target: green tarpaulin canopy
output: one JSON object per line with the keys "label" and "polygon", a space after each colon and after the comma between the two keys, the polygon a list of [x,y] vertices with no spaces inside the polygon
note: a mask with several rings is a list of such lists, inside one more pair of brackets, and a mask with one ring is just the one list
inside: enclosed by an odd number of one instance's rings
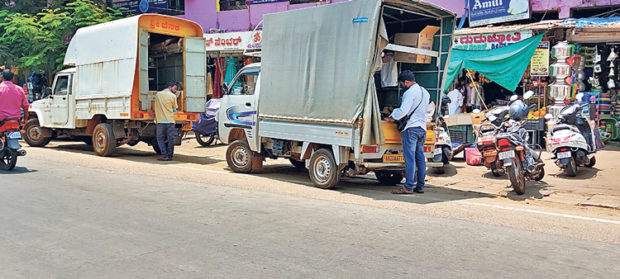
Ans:
{"label": "green tarpaulin canopy", "polygon": [[543,33],[517,43],[500,48],[489,50],[464,50],[452,49],[451,52],[447,78],[444,84],[444,91],[447,91],[454,80],[463,69],[475,70],[490,80],[511,91],[516,89],[531,59],[543,36]]}

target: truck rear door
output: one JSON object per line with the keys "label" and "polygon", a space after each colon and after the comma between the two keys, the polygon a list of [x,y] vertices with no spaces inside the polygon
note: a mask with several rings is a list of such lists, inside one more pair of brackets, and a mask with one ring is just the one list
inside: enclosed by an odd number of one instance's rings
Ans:
{"label": "truck rear door", "polygon": [[186,111],[198,113],[205,111],[206,97],[206,61],[205,42],[203,37],[186,37],[184,46],[185,48],[184,54],[185,70],[185,81],[184,88],[186,96]]}

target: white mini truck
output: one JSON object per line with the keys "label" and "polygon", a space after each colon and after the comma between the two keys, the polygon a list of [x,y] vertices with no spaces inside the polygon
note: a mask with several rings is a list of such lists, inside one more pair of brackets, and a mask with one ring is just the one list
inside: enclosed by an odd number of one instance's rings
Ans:
{"label": "white mini truck", "polygon": [[[288,158],[295,167],[308,168],[311,180],[318,188],[331,188],[337,185],[342,175],[353,176],[374,171],[379,181],[385,184],[396,184],[402,180],[404,169],[401,140],[395,123],[382,121],[380,109],[382,105],[376,89],[374,75],[381,67],[381,53],[385,48],[405,53],[432,57],[430,63],[421,65],[403,63],[403,69],[410,68],[416,73],[419,83],[426,88],[435,100],[440,90],[454,26],[454,14],[431,4],[416,1],[384,0],[355,0],[347,2],[266,15],[264,21],[261,63],[248,65],[242,69],[230,83],[224,86],[224,94],[218,114],[218,132],[222,141],[229,144],[226,156],[229,167],[236,172],[247,173],[261,168],[265,158]],[[441,31],[434,39],[436,51],[388,44],[388,39],[396,32],[418,32],[428,25],[437,25]],[[430,124],[424,152],[432,160],[435,140],[434,124]],[[443,163],[429,160],[429,167],[442,167]]]}
{"label": "white mini truck", "polygon": [[146,14],[79,29],[71,41],[63,64],[68,67],[56,74],[50,97],[32,103],[29,113],[31,118],[24,128],[24,139],[30,146],[43,147],[53,138],[66,137],[77,139],[92,145],[96,154],[102,156],[111,155],[117,146],[125,144],[134,145],[142,141],[150,145],[159,153],[159,148],[156,142],[156,126],[154,122],[154,97],[157,92],[165,88],[168,81],[178,81],[181,89],[177,92],[179,109],[174,117],[179,133],[174,143],[179,144],[182,133],[191,129],[191,122],[198,119],[198,113],[204,112],[206,99],[206,56],[202,28],[196,23],[179,18],[160,15]]}

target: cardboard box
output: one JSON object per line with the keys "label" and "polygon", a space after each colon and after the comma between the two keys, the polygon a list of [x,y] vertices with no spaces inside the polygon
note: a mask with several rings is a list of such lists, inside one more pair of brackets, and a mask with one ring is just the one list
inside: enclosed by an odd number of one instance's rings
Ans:
{"label": "cardboard box", "polygon": [[459,113],[461,114],[457,114],[446,116],[444,116],[444,122],[445,120],[447,126],[471,125],[472,125],[472,116],[468,113]]}
{"label": "cardboard box", "polygon": [[[394,43],[397,45],[412,47],[429,50],[432,50],[434,35],[439,31],[439,27],[429,25],[424,28],[420,33],[396,33]],[[431,63],[431,56],[413,54],[409,53],[399,52],[395,52],[394,60],[398,62],[410,63],[427,64]]]}

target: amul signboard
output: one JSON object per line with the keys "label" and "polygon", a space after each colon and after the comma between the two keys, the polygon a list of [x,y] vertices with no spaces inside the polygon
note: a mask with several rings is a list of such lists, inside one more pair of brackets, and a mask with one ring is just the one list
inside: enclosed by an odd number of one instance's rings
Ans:
{"label": "amul signboard", "polygon": [[491,24],[495,23],[527,19],[530,17],[530,11],[529,0],[469,0],[469,24],[471,27]]}

